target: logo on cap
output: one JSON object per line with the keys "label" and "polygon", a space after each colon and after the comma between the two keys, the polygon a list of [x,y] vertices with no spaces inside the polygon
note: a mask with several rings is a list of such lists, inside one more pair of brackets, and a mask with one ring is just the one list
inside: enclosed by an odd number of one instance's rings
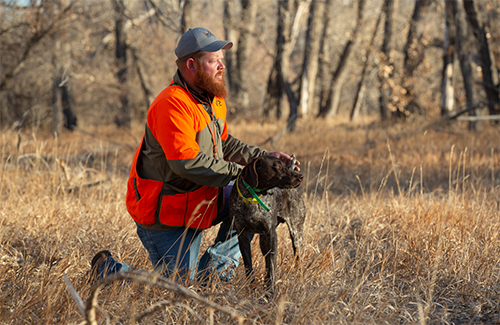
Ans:
{"label": "logo on cap", "polygon": [[208,31],[202,33],[207,37],[207,38],[211,36],[213,36],[213,35],[210,31],[206,30]]}

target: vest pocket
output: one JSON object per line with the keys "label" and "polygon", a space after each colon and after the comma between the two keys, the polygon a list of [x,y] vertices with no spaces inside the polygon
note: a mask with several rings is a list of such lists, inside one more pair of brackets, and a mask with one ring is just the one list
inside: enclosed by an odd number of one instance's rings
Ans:
{"label": "vest pocket", "polygon": [[218,188],[202,186],[202,187],[192,192],[172,195],[160,195],[159,208],[157,212],[157,217],[161,224],[177,227],[186,226],[192,228],[205,229],[210,227],[217,214],[217,198]]}
{"label": "vest pocket", "polygon": [[148,179],[144,179],[137,177],[130,177],[127,186],[127,195],[126,199],[128,211],[134,219],[136,221],[141,224],[148,225],[154,224],[155,220],[155,212],[158,205],[158,199],[164,182]]}
{"label": "vest pocket", "polygon": [[158,221],[162,224],[173,227],[180,227],[184,226],[186,210],[186,208],[188,201],[188,193],[179,193],[181,194],[169,195],[160,195],[160,201],[158,204],[158,208],[156,212],[156,217]]}
{"label": "vest pocket", "polygon": [[217,214],[217,200],[218,188],[212,187],[205,187],[205,186],[195,191],[190,193],[189,200],[194,203],[188,205],[188,209],[186,215],[186,226],[193,228],[205,229],[211,227],[212,222],[215,218]]}

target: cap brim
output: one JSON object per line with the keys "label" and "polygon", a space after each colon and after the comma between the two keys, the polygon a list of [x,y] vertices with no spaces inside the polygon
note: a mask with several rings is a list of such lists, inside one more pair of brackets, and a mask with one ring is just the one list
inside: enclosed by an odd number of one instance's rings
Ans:
{"label": "cap brim", "polygon": [[205,47],[200,49],[201,51],[210,52],[214,52],[218,51],[222,49],[227,50],[232,48],[233,47],[233,43],[229,41],[225,41],[219,40],[214,42],[213,42]]}

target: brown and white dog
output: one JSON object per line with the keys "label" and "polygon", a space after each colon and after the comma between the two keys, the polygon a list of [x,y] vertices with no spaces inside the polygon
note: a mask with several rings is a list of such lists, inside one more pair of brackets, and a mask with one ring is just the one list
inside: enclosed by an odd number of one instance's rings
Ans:
{"label": "brown and white dog", "polygon": [[[285,222],[288,227],[295,255],[300,253],[303,235],[303,226],[306,214],[305,204],[297,189],[304,177],[294,170],[293,165],[290,169],[278,158],[271,156],[262,156],[251,161],[244,169],[234,185],[230,195],[229,208],[230,215],[234,218],[234,226],[238,233],[239,247],[242,254],[247,276],[251,275],[253,270],[251,248],[249,234],[260,234],[260,246],[262,253],[265,257],[267,274],[266,279],[269,286],[273,287],[275,282],[275,271],[277,255],[278,241],[276,230],[278,224]],[[261,194],[260,199],[262,204],[256,202],[251,191]]]}

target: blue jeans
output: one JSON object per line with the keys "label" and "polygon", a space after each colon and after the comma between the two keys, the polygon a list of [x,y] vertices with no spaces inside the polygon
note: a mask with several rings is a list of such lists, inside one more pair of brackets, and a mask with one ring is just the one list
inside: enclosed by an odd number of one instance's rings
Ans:
{"label": "blue jeans", "polygon": [[237,235],[236,231],[231,228],[232,218],[230,218],[228,206],[229,196],[232,187],[231,185],[226,187],[224,191],[225,203],[223,210],[218,213],[216,219],[213,221],[212,226],[220,224],[220,228],[213,245],[203,254],[198,264],[198,257],[202,238],[203,230],[185,228],[181,228],[167,231],[160,231],[148,230],[138,226],[137,229],[138,236],[149,254],[150,259],[155,269],[166,276],[170,276],[174,274],[181,276],[187,276],[192,280],[195,278],[197,270],[199,278],[206,278],[213,269],[219,275],[222,280],[227,281],[231,280],[234,275],[234,270],[238,265],[241,254],[239,249]]}

